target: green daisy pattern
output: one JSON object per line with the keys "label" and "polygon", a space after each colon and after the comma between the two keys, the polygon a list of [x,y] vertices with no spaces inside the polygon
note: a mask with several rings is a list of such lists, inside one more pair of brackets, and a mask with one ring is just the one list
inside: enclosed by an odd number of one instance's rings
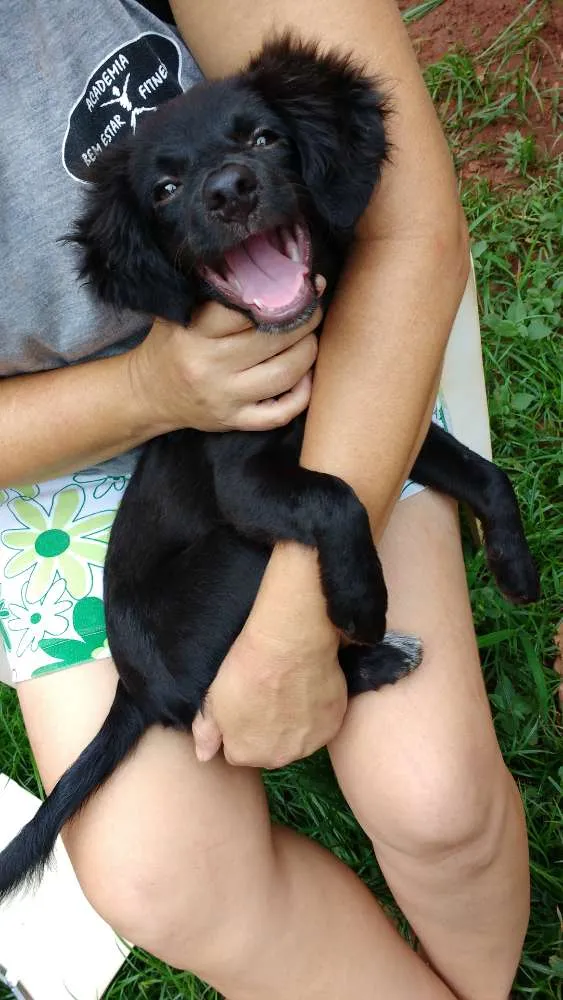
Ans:
{"label": "green daisy pattern", "polygon": [[39,487],[36,485],[21,485],[4,489],[0,489],[0,507],[11,499],[11,494],[15,494],[26,499],[30,499],[36,497],[39,493]]}
{"label": "green daisy pattern", "polygon": [[444,429],[447,430],[450,425],[449,415],[446,410],[445,402],[441,395],[439,395],[436,401],[432,419],[435,422]]}
{"label": "green daisy pattern", "polygon": [[110,656],[106,635],[103,601],[99,597],[90,596],[77,601],[74,607],[72,619],[73,628],[78,638],[43,638],[38,645],[44,653],[53,658],[53,662],[38,668],[31,673],[33,677],[86,661]]}
{"label": "green daisy pattern", "polygon": [[0,590],[0,643],[1,641],[7,651],[11,651],[11,642],[6,627],[6,620],[10,617],[10,613],[5,602],[1,597],[1,587]]}
{"label": "green daisy pattern", "polygon": [[68,631],[69,625],[67,614],[72,606],[72,602],[65,593],[65,581],[59,577],[40,601],[29,603],[28,598],[28,584],[22,587],[21,604],[10,604],[8,628],[13,633],[18,633],[16,655],[21,656],[28,651],[37,652],[45,635],[58,636]]}
{"label": "green daisy pattern", "polygon": [[107,474],[105,469],[89,468],[70,476],[36,485],[10,486],[0,491],[0,658],[6,656],[13,683],[81,663],[110,656],[106,632],[103,601],[103,569],[111,527],[129,477]]}
{"label": "green daisy pattern", "polygon": [[54,494],[49,512],[36,500],[19,497],[10,501],[8,507],[19,523],[21,527],[2,531],[1,544],[16,551],[4,567],[4,577],[8,579],[29,573],[26,596],[29,603],[41,601],[58,577],[64,580],[69,594],[76,600],[86,597],[92,589],[92,566],[103,566],[106,550],[106,542],[115,512],[110,510],[79,517],[85,502],[84,490],[78,485],[67,485]]}
{"label": "green daisy pattern", "polygon": [[93,497],[96,499],[101,499],[113,490],[117,493],[122,493],[128,481],[128,476],[122,475],[103,475],[99,469],[93,468],[84,470],[84,471],[73,476],[73,480],[80,485],[89,486],[93,486]]}

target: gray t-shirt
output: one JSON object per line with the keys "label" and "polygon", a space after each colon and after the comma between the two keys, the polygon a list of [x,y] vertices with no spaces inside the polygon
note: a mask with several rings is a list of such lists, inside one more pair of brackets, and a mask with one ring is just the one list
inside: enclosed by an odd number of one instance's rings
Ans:
{"label": "gray t-shirt", "polygon": [[131,313],[120,315],[96,301],[76,275],[76,250],[59,242],[81,210],[81,195],[92,164],[106,146],[135,130],[139,118],[199,80],[202,73],[175,31],[133,0],[99,0],[89,5],[76,0],[27,0],[3,0],[0,21],[0,54],[3,78],[0,87],[0,174],[1,182],[0,215],[1,252],[0,259],[0,377],[51,369],[125,350],[145,335],[150,320]]}

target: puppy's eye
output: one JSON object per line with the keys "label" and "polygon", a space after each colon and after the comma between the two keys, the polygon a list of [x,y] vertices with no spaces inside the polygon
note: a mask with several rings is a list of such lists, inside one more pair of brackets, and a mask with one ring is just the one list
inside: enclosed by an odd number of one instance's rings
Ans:
{"label": "puppy's eye", "polygon": [[152,195],[154,204],[162,204],[171,200],[178,192],[181,188],[181,182],[177,179],[166,178],[157,184],[153,189]]}
{"label": "puppy's eye", "polygon": [[252,134],[250,142],[253,147],[266,147],[275,143],[280,138],[274,131],[264,128],[262,129],[258,129]]}

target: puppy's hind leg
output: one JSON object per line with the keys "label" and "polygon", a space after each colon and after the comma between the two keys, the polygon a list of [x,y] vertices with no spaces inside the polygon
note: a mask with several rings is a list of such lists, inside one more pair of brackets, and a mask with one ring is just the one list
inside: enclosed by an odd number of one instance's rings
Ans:
{"label": "puppy's hind leg", "polygon": [[462,444],[437,425],[432,424],[411,473],[413,480],[468,504],[481,522],[488,564],[502,593],[512,602],[522,604],[537,601],[540,595],[538,572],[526,539],[516,496],[506,473]]}

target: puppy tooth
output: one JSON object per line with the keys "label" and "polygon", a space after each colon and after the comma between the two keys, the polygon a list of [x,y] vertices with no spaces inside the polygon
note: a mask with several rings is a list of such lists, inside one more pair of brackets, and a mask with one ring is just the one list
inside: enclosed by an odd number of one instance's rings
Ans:
{"label": "puppy tooth", "polygon": [[281,230],[282,236],[282,248],[285,255],[290,259],[298,263],[301,261],[301,257],[298,244],[291,230],[285,227]]}
{"label": "puppy tooth", "polygon": [[307,247],[307,238],[304,231],[302,226],[296,223],[294,227],[295,242],[298,247],[300,254],[300,259],[304,259]]}
{"label": "puppy tooth", "polygon": [[280,252],[284,253],[284,246],[283,227],[277,227],[272,233],[270,237],[268,237],[271,244],[274,248]]}

